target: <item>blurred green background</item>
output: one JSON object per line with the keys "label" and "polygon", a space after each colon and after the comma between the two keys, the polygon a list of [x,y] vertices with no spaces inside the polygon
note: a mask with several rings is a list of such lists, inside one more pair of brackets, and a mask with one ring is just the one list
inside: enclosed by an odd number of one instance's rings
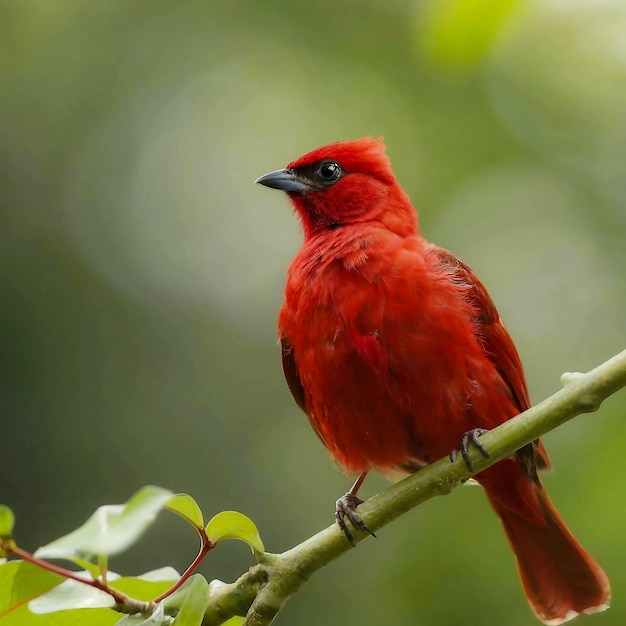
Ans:
{"label": "blurred green background", "polygon": [[[626,199],[626,5],[620,0],[437,0],[418,2],[351,0],[317,3],[302,1],[0,0],[0,392],[2,428],[0,499],[17,511],[19,543],[33,549],[79,525],[99,504],[124,501],[141,485],[152,483],[193,494],[208,514],[236,508],[256,520],[268,550],[282,551],[331,523],[334,501],[351,483],[331,462],[283,383],[274,326],[286,268],[302,239],[285,197],[252,184],[255,178],[326,142],[383,134],[397,175],[419,209],[423,234],[466,260],[487,285],[519,348],[535,402],[558,390],[562,371],[588,369],[626,347]],[[536,623],[524,600],[505,538],[479,489],[461,488],[412,512],[313,578],[288,604],[276,624],[415,624],[443,626],[472,622],[517,626]],[[626,624],[626,501],[624,497],[626,392],[621,392],[596,414],[578,418],[545,438],[556,470],[544,480],[566,520],[613,579],[613,609],[583,623]],[[195,555],[195,539],[179,520],[164,515],[142,544],[112,564],[129,575],[169,563],[182,569]],[[202,571],[210,578],[233,579],[252,563],[247,546],[229,542],[210,556]],[[371,476],[362,492],[370,496],[387,484]]]}

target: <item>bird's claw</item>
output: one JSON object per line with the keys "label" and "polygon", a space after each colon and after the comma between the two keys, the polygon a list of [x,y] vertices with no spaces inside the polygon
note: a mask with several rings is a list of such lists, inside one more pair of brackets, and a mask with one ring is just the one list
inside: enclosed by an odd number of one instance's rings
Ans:
{"label": "bird's claw", "polygon": [[336,522],[352,546],[356,546],[356,542],[353,534],[347,524],[346,520],[349,520],[352,526],[375,537],[377,536],[366,526],[361,517],[356,511],[356,507],[363,502],[354,493],[348,492],[336,501],[335,518]]}
{"label": "bird's claw", "polygon": [[[468,448],[470,441],[486,459],[490,458],[489,453],[479,439],[479,437],[489,431],[487,429],[479,428],[475,428],[465,433],[461,440],[460,451],[468,471],[473,472],[473,466],[469,455]],[[453,450],[450,454],[450,459],[453,463],[456,460],[457,450]]]}

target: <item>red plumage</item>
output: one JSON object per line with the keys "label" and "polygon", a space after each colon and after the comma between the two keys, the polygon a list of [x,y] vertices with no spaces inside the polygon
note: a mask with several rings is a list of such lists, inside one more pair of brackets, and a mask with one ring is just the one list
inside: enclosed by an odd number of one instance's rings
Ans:
{"label": "red plumage", "polygon": [[[395,178],[381,141],[369,138],[322,147],[259,180],[262,184],[287,191],[304,228],[304,244],[289,269],[284,303],[278,318],[285,376],[294,397],[326,447],[347,471],[364,473],[374,468],[382,472],[413,471],[442,457],[458,446],[465,432],[478,428],[491,429],[529,407],[528,392],[518,353],[485,288],[468,267],[450,253],[420,237],[415,209]],[[580,613],[606,609],[610,594],[607,576],[569,532],[537,478],[536,467],[546,467],[549,459],[539,441],[476,476],[502,522],[516,557],[524,589],[535,614],[546,624],[560,624]]]}

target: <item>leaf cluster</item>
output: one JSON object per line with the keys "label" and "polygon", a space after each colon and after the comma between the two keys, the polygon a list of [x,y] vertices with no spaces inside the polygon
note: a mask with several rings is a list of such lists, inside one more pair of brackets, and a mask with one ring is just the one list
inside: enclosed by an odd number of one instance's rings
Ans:
{"label": "leaf cluster", "polygon": [[[41,624],[48,626],[66,624],[69,613],[78,624],[87,618],[81,612],[88,611],[89,624],[95,626],[129,626],[152,625],[200,626],[211,597],[211,586],[204,577],[194,572],[205,556],[225,539],[236,539],[246,542],[257,557],[265,551],[255,524],[243,514],[233,511],[220,512],[205,524],[203,513],[195,500],[187,494],[176,494],[160,487],[146,486],[135,493],[126,503],[101,506],[78,528],[31,553],[18,546],[13,535],[15,516],[9,507],[0,504],[0,622],[1,626]],[[121,576],[108,568],[109,558],[127,550],[142,537],[163,509],[177,514],[195,529],[200,539],[200,549],[195,559],[181,575],[169,566],[137,576]],[[244,619],[236,616],[225,622],[231,626],[239,625]],[[68,561],[72,569],[59,566],[53,560]],[[43,623],[40,615],[47,615]]]}

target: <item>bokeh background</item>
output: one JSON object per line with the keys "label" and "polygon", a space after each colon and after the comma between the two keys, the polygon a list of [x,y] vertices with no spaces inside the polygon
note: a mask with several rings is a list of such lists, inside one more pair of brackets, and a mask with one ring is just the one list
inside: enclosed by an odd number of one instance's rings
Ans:
{"label": "bokeh background", "polygon": [[[587,370],[626,347],[626,5],[620,0],[336,0],[332,2],[227,0],[0,1],[0,351],[1,453],[0,498],[17,512],[19,543],[33,549],[78,526],[99,504],[125,501],[141,485],[152,483],[193,494],[208,514],[235,508],[256,520],[268,550],[284,551],[332,522],[333,500],[345,491],[351,479],[336,471],[282,381],[274,324],[287,266],[302,239],[285,197],[252,184],[255,178],[324,143],[368,135],[384,136],[397,174],[419,211],[424,235],[465,259],[488,286],[519,348],[535,402],[558,390],[562,371]],[[460,488],[413,511],[314,577],[288,604],[276,624],[417,624],[437,626],[477,623],[519,626],[536,623],[524,600],[504,537],[479,488]],[[556,469],[544,482],[573,530],[607,570],[613,582],[613,609],[583,622],[608,626],[626,624],[625,391],[595,414],[578,418],[545,438]],[[181,570],[195,554],[195,538],[179,520],[165,514],[140,545],[112,565],[129,575],[170,563]],[[233,580],[253,562],[246,545],[230,542],[211,554],[202,571],[210,578]],[[370,477],[363,492],[370,495],[386,486],[383,478]]]}

